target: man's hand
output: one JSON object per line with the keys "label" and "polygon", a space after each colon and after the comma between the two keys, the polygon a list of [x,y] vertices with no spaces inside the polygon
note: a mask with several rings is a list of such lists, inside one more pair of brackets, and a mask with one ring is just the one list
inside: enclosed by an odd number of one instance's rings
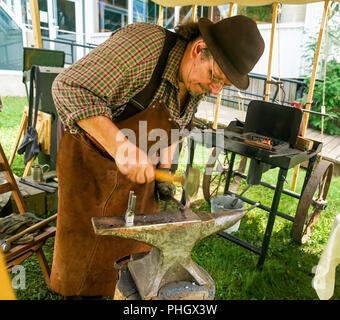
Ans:
{"label": "man's hand", "polygon": [[115,159],[118,169],[132,181],[140,184],[152,182],[155,177],[152,163],[146,154],[135,145],[128,140],[127,138],[109,118],[102,116],[94,117],[77,121],[78,125],[92,136],[97,142],[101,144],[110,155]]}
{"label": "man's hand", "polygon": [[155,176],[154,172],[154,168],[150,160],[145,152],[144,152],[132,143],[127,140],[118,147],[115,156],[115,160],[118,168],[122,174],[126,175],[132,181],[141,184],[150,182],[154,180]]}

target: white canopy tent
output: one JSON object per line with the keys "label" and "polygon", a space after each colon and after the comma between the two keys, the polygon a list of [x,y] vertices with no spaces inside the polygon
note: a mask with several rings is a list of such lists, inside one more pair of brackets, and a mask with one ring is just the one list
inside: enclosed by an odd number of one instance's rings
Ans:
{"label": "white canopy tent", "polygon": [[[291,5],[312,3],[317,2],[324,2],[324,6],[316,50],[315,52],[313,66],[307,100],[305,109],[309,111],[311,106],[316,78],[316,74],[319,57],[324,30],[325,25],[328,17],[329,9],[329,0],[319,1],[321,0],[283,0],[279,1],[263,0],[236,0],[228,2],[229,1],[215,0],[198,0],[194,1],[186,0],[155,0],[153,1],[161,6],[171,7],[176,6],[185,6],[192,5],[193,7],[192,14],[194,19],[196,19],[197,5],[206,6],[216,6],[220,5],[231,4],[231,8],[235,4],[246,6],[260,6],[273,4],[272,25],[270,44],[270,49],[268,62],[267,75],[265,94],[265,101],[269,101],[270,86],[271,78],[271,72],[274,37],[278,13],[279,4],[291,4]],[[309,113],[305,111],[303,120],[302,137],[304,137],[307,129]],[[219,108],[221,97],[218,96],[213,127],[216,128]],[[295,169],[292,187],[292,190],[295,191],[299,169],[299,164]],[[163,11],[160,9],[160,24],[162,21],[162,17]],[[230,17],[232,11],[230,7],[229,15]],[[336,0],[333,2],[340,2],[340,0]]]}
{"label": "white canopy tent", "polygon": [[[270,0],[234,0],[229,2],[222,0],[154,0],[152,1],[160,5],[159,20],[159,24],[163,24],[163,7],[188,6],[193,6],[192,15],[193,20],[196,20],[197,6],[214,6],[230,4],[229,15],[230,17],[232,13],[232,8],[234,4],[246,6],[260,6],[272,4],[273,6],[272,24],[270,44],[270,50],[267,71],[267,78],[265,94],[265,100],[269,101],[271,74],[271,70],[273,49],[274,37],[278,12],[278,8],[280,4],[292,4],[290,5],[304,4],[318,2],[324,2],[324,6],[316,50],[315,53],[313,67],[306,105],[305,109],[310,111],[316,78],[316,72],[325,24],[328,16],[329,0],[319,1],[321,0],[282,0],[277,2]],[[30,4],[32,17],[32,23],[35,47],[42,48],[39,17],[38,0],[30,0]],[[304,137],[306,132],[308,121],[309,113],[305,112],[304,117],[302,135]],[[214,123],[213,125],[216,129],[218,113],[221,96],[218,96]],[[296,167],[295,172],[292,189],[295,190],[296,184],[296,179],[298,175],[299,167]],[[335,0],[332,2],[340,2],[340,0]]]}

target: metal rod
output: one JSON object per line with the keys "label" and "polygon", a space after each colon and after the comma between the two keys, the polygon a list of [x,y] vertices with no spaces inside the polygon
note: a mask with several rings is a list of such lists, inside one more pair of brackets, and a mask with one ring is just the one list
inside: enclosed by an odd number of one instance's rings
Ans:
{"label": "metal rod", "polygon": [[233,170],[234,163],[236,155],[234,152],[231,154],[230,163],[229,161],[229,166],[227,174],[227,175],[225,186],[224,193],[225,195],[227,191],[228,191],[232,174]]}
{"label": "metal rod", "polygon": [[289,153],[287,153],[271,154],[267,156],[270,158],[284,157],[291,156],[301,153],[301,151],[293,151]]}
{"label": "metal rod", "polygon": [[[286,214],[282,212],[278,211],[277,210],[276,215],[277,215],[281,217],[290,221],[294,222],[294,218],[293,217]],[[257,202],[252,200],[248,198],[246,198],[242,196],[240,196],[239,199],[241,199],[243,201],[252,205],[256,204]],[[265,211],[270,212],[271,208],[268,207],[264,205],[261,204],[257,206],[259,207],[259,208]],[[232,194],[236,195],[236,194],[230,191],[228,191],[227,194]]]}
{"label": "metal rod", "polygon": [[286,179],[286,177],[288,170],[280,168],[280,170],[278,174],[278,180],[277,185],[272,203],[271,209],[269,215],[266,229],[261,248],[262,248],[262,251],[259,260],[258,259],[257,269],[262,270],[268,248],[273,227],[275,221],[275,217],[277,213],[278,206],[280,201],[281,194],[283,189],[283,185]]}
{"label": "metal rod", "polygon": [[19,181],[19,182],[30,186],[36,188],[50,193],[54,193],[56,192],[55,189],[52,190],[51,188],[55,188],[53,187],[49,188],[44,186],[41,186],[41,185],[30,182],[22,178]]}
{"label": "metal rod", "polygon": [[314,166],[315,162],[317,158],[317,155],[313,156],[315,157],[310,158],[310,160],[309,160],[306,173],[303,186],[302,188],[301,195],[302,195],[309,180]]}
{"label": "metal rod", "polygon": [[[287,195],[291,196],[297,199],[300,199],[301,195],[301,194],[298,193],[290,190],[284,189],[283,188],[282,193],[283,193]],[[276,186],[272,184],[262,181],[261,180],[260,185],[261,185],[269,188],[275,190]],[[247,177],[248,176],[238,171],[234,171],[234,175],[240,176],[241,178],[246,179]]]}
{"label": "metal rod", "polygon": [[261,249],[258,248],[242,240],[227,233],[223,232],[219,232],[218,235],[239,245],[259,255],[261,254]]}
{"label": "metal rod", "polygon": [[304,112],[307,112],[313,114],[322,116],[329,117],[337,119],[340,118],[336,115],[334,115],[318,112],[305,109],[300,109]]}
{"label": "metal rod", "polygon": [[251,186],[252,185],[247,185],[247,186],[238,196],[237,194],[235,198],[231,203],[231,207],[234,207],[238,201],[238,200]]}

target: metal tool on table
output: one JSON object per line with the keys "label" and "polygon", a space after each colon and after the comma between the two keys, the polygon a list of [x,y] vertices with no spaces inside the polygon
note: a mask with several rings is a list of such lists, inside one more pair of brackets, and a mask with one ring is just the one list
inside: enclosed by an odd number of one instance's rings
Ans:
{"label": "metal tool on table", "polygon": [[[125,217],[121,215],[102,217],[93,217],[92,222],[95,234],[115,236],[135,240],[151,245],[152,249],[148,253],[132,255],[130,261],[121,268],[116,290],[123,290],[121,286],[126,286],[125,276],[129,274],[130,283],[133,282],[132,286],[137,288],[139,299],[213,299],[215,292],[214,281],[208,273],[191,259],[191,250],[198,241],[233,225],[243,217],[253,207],[243,210],[231,210],[215,213],[201,212],[195,213],[189,209],[185,210],[184,216],[180,211],[162,212],[147,214],[134,214],[134,223],[131,227],[126,225]],[[123,295],[131,295],[132,291],[130,287]]]}
{"label": "metal tool on table", "polygon": [[22,178],[18,181],[21,183],[28,185],[37,189],[45,191],[49,193],[54,193],[55,191],[58,187],[51,185],[43,183],[41,183],[37,184],[26,180],[23,178]]}
{"label": "metal tool on table", "polygon": [[11,248],[12,247],[12,243],[20,238],[26,234],[37,230],[49,224],[49,223],[53,221],[57,218],[57,214],[54,214],[54,215],[39,222],[20,232],[6,239],[2,239],[1,242],[1,246],[4,253],[8,252]]}

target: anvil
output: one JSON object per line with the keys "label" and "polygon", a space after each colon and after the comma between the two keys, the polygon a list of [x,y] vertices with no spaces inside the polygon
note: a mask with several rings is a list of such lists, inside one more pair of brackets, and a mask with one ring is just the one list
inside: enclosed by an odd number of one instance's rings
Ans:
{"label": "anvil", "polygon": [[182,211],[161,212],[146,214],[135,214],[134,225],[128,227],[123,216],[92,217],[94,232],[98,235],[110,235],[139,241],[152,246],[152,249],[144,257],[134,260],[128,262],[128,268],[139,292],[142,299],[145,300],[156,298],[161,287],[174,282],[189,281],[200,286],[211,286],[212,281],[208,273],[194,262],[191,258],[191,251],[196,243],[206,237],[230,227],[242,218],[254,206],[245,210],[231,210],[215,213],[200,212],[195,213],[189,209]]}

